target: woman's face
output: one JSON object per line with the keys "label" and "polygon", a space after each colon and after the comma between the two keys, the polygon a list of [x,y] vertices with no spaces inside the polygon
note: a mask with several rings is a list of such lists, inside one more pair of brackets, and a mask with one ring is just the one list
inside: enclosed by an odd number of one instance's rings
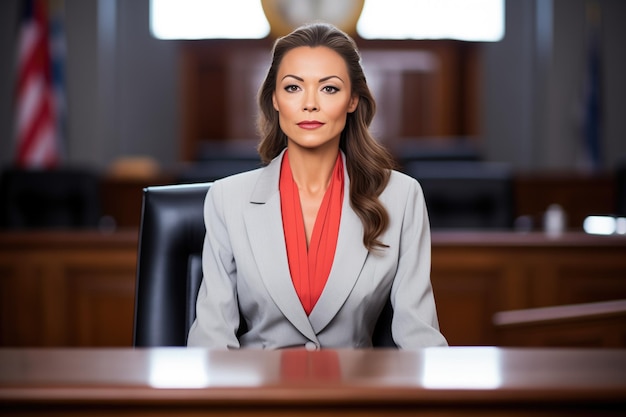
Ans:
{"label": "woman's face", "polygon": [[280,127],[288,138],[289,145],[309,149],[339,145],[340,136],[346,124],[347,114],[354,111],[358,103],[358,97],[351,94],[351,85],[346,63],[338,53],[327,47],[298,47],[286,53],[279,67],[277,75],[276,89],[273,94],[273,104],[279,115]]}

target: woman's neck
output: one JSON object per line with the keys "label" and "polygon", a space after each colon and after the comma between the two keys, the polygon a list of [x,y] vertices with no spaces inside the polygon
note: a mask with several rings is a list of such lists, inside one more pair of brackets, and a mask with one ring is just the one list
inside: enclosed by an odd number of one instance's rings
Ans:
{"label": "woman's neck", "polygon": [[304,193],[311,195],[323,194],[328,187],[336,161],[337,155],[339,151],[338,148],[326,149],[323,150],[319,149],[312,150],[290,147],[288,154],[289,161],[294,180],[301,194]]}

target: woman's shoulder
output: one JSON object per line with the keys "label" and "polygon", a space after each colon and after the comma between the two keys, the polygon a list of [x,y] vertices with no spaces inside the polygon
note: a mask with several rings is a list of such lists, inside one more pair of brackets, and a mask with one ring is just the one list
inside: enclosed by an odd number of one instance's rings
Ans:
{"label": "woman's shoulder", "polygon": [[221,187],[232,188],[237,189],[242,187],[253,186],[257,179],[260,173],[264,169],[261,167],[256,169],[235,174],[230,175],[216,180],[213,182],[212,187]]}
{"label": "woman's shoulder", "polygon": [[404,212],[408,207],[412,207],[417,203],[425,199],[423,191],[418,181],[413,177],[398,171],[392,171],[386,187],[379,197],[381,201],[386,207],[390,211],[390,215],[397,216],[399,211]]}
{"label": "woman's shoulder", "polygon": [[380,199],[388,204],[400,204],[408,199],[422,198],[423,192],[419,182],[413,177],[401,172],[392,169],[389,180],[385,188],[381,194]]}
{"label": "woman's shoulder", "polygon": [[208,191],[208,195],[215,201],[229,202],[236,205],[241,203],[242,199],[247,199],[251,195],[260,174],[263,168],[259,168],[250,171],[246,171],[221,178],[214,181]]}
{"label": "woman's shoulder", "polygon": [[421,188],[418,182],[415,178],[396,170],[391,170],[390,177],[387,185],[384,191],[402,191],[406,192],[412,189],[420,190]]}

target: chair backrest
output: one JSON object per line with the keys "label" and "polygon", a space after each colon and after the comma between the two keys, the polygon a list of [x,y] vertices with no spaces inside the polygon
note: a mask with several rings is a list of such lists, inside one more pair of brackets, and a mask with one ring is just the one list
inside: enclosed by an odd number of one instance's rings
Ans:
{"label": "chair backrest", "polygon": [[[201,254],[205,231],[203,216],[203,205],[205,196],[211,183],[190,184],[146,187],[143,192],[143,207],[139,235],[133,345],[137,347],[166,346],[185,346],[189,329],[195,317],[195,306],[198,290],[202,279]],[[373,337],[373,344],[378,347],[395,347],[391,334],[392,307],[389,301],[380,316]]]}
{"label": "chair backrest", "polygon": [[48,170],[9,168],[3,171],[0,182],[0,226],[6,229],[62,229],[97,228],[101,214],[99,180],[96,174],[87,169],[75,168],[63,168]]}
{"label": "chair backrest", "polygon": [[135,309],[134,346],[186,346],[187,332],[195,316],[195,300],[202,275],[201,270],[201,254],[205,230],[203,219],[203,202],[211,183],[200,183],[196,184],[146,187],[143,192],[143,203],[139,237]]}

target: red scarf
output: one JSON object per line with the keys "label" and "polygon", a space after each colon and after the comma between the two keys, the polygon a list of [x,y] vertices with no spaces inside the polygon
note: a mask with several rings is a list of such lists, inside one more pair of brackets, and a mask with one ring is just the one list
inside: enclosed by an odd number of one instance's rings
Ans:
{"label": "red scarf", "polygon": [[325,286],[333,263],[339,231],[343,198],[344,182],[343,161],[340,153],[337,158],[329,186],[325,194],[316,218],[308,249],[306,241],[304,222],[297,184],[294,181],[286,151],[282,161],[279,189],[280,190],[282,217],[289,267],[294,287],[307,314],[311,313]]}

